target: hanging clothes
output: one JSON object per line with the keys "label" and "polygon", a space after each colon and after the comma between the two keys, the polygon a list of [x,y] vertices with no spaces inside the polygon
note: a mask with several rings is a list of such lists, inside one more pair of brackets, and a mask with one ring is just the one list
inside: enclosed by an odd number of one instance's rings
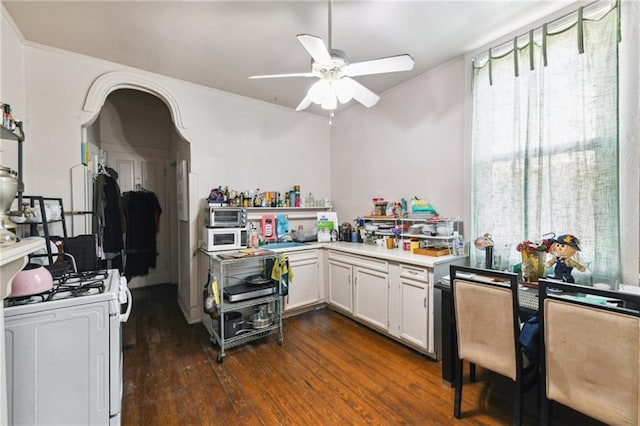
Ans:
{"label": "hanging clothes", "polygon": [[98,169],[98,173],[95,178],[94,189],[93,210],[98,217],[94,217],[93,228],[93,233],[98,236],[98,240],[101,244],[101,259],[106,260],[113,261],[113,266],[122,269],[122,261],[121,257],[124,246],[123,236],[124,228],[124,217],[121,193],[117,180],[118,176],[117,172],[112,168],[99,165]]}
{"label": "hanging clothes", "polygon": [[141,190],[125,192],[122,197],[126,228],[126,239],[125,250],[126,256],[125,275],[128,280],[132,277],[145,275],[149,274],[149,268],[155,268],[157,255],[156,242],[156,235],[159,230],[159,221],[162,210],[158,199],[152,191]]}

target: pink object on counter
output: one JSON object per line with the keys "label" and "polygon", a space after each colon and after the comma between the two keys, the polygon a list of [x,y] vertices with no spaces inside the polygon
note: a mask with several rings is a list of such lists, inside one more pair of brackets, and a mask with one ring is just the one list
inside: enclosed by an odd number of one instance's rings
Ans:
{"label": "pink object on counter", "polygon": [[12,293],[8,296],[14,298],[38,294],[50,290],[53,285],[53,278],[49,270],[40,265],[34,264],[28,264],[22,271],[18,272],[12,282]]}

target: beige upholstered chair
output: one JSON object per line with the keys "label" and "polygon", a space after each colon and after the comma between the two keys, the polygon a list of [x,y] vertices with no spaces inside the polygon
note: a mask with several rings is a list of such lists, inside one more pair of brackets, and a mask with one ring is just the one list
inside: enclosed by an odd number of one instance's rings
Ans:
{"label": "beige upholstered chair", "polygon": [[[463,360],[469,361],[472,368],[471,380],[474,380],[474,368],[476,364],[510,379],[514,382],[514,424],[520,424],[522,413],[522,397],[526,387],[524,379],[525,373],[523,369],[523,356],[518,342],[520,327],[518,314],[517,275],[508,273],[455,266],[451,266],[450,271],[454,310],[456,371],[454,383],[455,390],[454,409],[454,416],[460,419],[463,381]],[[535,370],[535,366],[531,366],[531,371]]]}
{"label": "beige upholstered chair", "polygon": [[[640,421],[640,393],[639,389],[640,367],[640,296],[600,290],[584,286],[541,280],[539,290],[541,314],[540,323],[541,343],[544,347],[540,362],[543,381],[541,420],[542,424],[549,424],[552,400],[606,423],[613,425],[638,425]],[[617,304],[625,307],[611,306],[612,298],[618,300]],[[563,292],[548,292],[549,287]],[[606,299],[610,303],[602,304]]]}

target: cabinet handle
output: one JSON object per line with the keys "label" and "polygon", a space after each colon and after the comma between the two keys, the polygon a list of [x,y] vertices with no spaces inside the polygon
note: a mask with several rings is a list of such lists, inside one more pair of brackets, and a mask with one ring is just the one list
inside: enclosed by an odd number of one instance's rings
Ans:
{"label": "cabinet handle", "polygon": [[426,309],[427,305],[426,307],[427,300],[426,296],[423,301],[424,306]]}
{"label": "cabinet handle", "polygon": [[408,272],[412,275],[418,275],[418,272],[409,270]]}
{"label": "cabinet handle", "polygon": [[349,275],[348,278],[348,283],[351,284],[351,275]]}

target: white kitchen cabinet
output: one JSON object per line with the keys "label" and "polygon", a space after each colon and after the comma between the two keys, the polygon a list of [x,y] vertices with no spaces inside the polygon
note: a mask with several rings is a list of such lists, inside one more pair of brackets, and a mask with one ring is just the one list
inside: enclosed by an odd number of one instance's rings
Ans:
{"label": "white kitchen cabinet", "polygon": [[352,274],[352,266],[345,263],[333,260],[328,260],[329,290],[329,302],[331,305],[349,313],[353,313],[353,298],[352,283],[353,279]]}
{"label": "white kitchen cabinet", "polygon": [[430,272],[428,268],[413,265],[399,264],[398,269],[398,277],[392,285],[398,297],[396,302],[399,306],[399,311],[397,327],[397,337],[416,348],[430,353],[434,352],[434,322],[433,291]]}
{"label": "white kitchen cabinet", "polygon": [[333,307],[351,314],[357,319],[384,330],[388,330],[389,313],[388,296],[389,286],[388,263],[383,260],[347,254],[335,251],[329,251],[328,259],[329,279],[329,302]]}
{"label": "white kitchen cabinet", "polygon": [[353,268],[354,284],[354,314],[356,318],[363,320],[374,326],[388,331],[389,311],[389,273],[370,270],[357,266]]}
{"label": "white kitchen cabinet", "polygon": [[320,299],[320,279],[319,256],[318,250],[304,250],[298,251],[288,252],[289,264],[293,272],[293,279],[289,286],[288,295],[285,299],[285,312],[298,308],[318,303]]}

